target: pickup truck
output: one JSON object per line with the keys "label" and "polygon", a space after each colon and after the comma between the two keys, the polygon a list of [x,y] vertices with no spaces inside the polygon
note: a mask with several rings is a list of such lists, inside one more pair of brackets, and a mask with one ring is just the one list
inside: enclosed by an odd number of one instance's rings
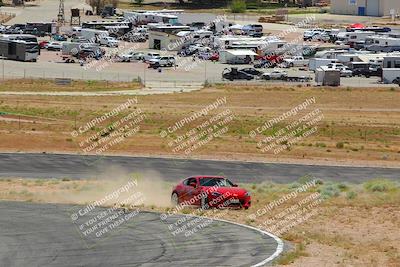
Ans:
{"label": "pickup truck", "polygon": [[304,59],[304,57],[300,56],[294,56],[296,57],[288,58],[284,59],[283,61],[283,65],[288,68],[291,67],[301,67],[308,66],[309,60]]}
{"label": "pickup truck", "polygon": [[112,37],[104,37],[100,39],[100,45],[105,45],[109,47],[118,47],[119,43],[118,40]]}

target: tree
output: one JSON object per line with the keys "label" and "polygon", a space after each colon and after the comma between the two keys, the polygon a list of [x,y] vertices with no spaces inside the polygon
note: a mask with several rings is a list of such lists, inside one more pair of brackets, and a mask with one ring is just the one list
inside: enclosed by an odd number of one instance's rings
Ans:
{"label": "tree", "polygon": [[137,5],[142,6],[142,5],[144,1],[145,0],[134,0]]}
{"label": "tree", "polygon": [[103,10],[106,5],[112,5],[115,9],[118,5],[118,0],[89,0],[89,4],[92,8],[94,12],[98,15],[100,15],[101,11]]}
{"label": "tree", "polygon": [[242,13],[246,11],[246,4],[245,0],[233,0],[231,4],[230,9],[232,13]]}

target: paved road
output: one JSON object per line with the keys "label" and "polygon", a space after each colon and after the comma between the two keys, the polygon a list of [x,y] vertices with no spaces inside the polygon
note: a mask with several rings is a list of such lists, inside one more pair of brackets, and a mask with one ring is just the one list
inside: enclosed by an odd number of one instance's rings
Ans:
{"label": "paved road", "polygon": [[[90,240],[83,236],[76,226],[81,224],[74,224],[69,216],[72,206],[49,204],[38,204],[18,202],[0,202],[0,259],[1,265],[10,267],[17,266],[109,266],[250,266],[261,262],[279,252],[278,245],[281,241],[261,232],[241,226],[224,222],[214,221],[198,232],[187,237],[183,234],[173,235],[168,226],[183,217],[174,216],[162,221],[157,213],[140,213],[128,219],[99,238]],[[98,209],[93,215],[99,214],[106,209]]]}
{"label": "paved road", "polygon": [[101,176],[105,173],[110,173],[114,170],[130,172],[145,173],[157,172],[161,178],[170,181],[176,181],[185,177],[198,174],[224,175],[239,183],[260,183],[264,181],[271,181],[285,183],[294,181],[307,174],[324,180],[345,181],[359,183],[373,178],[382,177],[392,179],[400,179],[400,169],[392,168],[357,167],[325,166],[290,164],[215,161],[207,160],[194,160],[135,157],[113,156],[105,156],[101,157],[93,156],[54,154],[19,154],[5,153],[0,155],[0,177],[57,178],[67,177],[72,178],[84,178]]}

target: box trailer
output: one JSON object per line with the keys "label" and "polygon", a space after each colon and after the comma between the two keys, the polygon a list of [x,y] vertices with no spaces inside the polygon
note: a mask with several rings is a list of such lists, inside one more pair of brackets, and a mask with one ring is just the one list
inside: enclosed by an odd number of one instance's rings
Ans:
{"label": "box trailer", "polygon": [[29,61],[36,62],[39,55],[40,50],[38,44],[34,42],[30,42],[22,40],[14,40],[0,39],[0,55],[7,59],[23,61]]}
{"label": "box trailer", "polygon": [[102,38],[109,37],[109,32],[107,31],[98,30],[94,29],[83,28],[81,29],[81,33],[80,35],[91,43],[99,43]]}
{"label": "box trailer", "polygon": [[62,45],[62,55],[70,55],[74,56],[78,54],[81,50],[89,50],[93,52],[99,52],[97,51],[101,49],[100,48],[99,44],[88,43],[70,42],[63,42]]}
{"label": "box trailer", "polygon": [[327,66],[322,66],[318,68],[317,69],[315,73],[315,81],[317,85],[328,86],[340,86],[340,78],[341,78],[340,74],[340,70],[332,68],[330,68]]}

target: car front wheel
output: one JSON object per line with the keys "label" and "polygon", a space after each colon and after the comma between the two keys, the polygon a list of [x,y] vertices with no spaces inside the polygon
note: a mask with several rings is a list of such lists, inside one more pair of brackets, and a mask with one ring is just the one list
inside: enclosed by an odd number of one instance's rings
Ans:
{"label": "car front wheel", "polygon": [[209,205],[207,196],[203,196],[201,199],[201,203],[200,203],[202,211],[203,210],[209,209]]}
{"label": "car front wheel", "polygon": [[177,193],[173,193],[171,197],[171,203],[173,206],[177,206],[179,203],[179,198]]}

